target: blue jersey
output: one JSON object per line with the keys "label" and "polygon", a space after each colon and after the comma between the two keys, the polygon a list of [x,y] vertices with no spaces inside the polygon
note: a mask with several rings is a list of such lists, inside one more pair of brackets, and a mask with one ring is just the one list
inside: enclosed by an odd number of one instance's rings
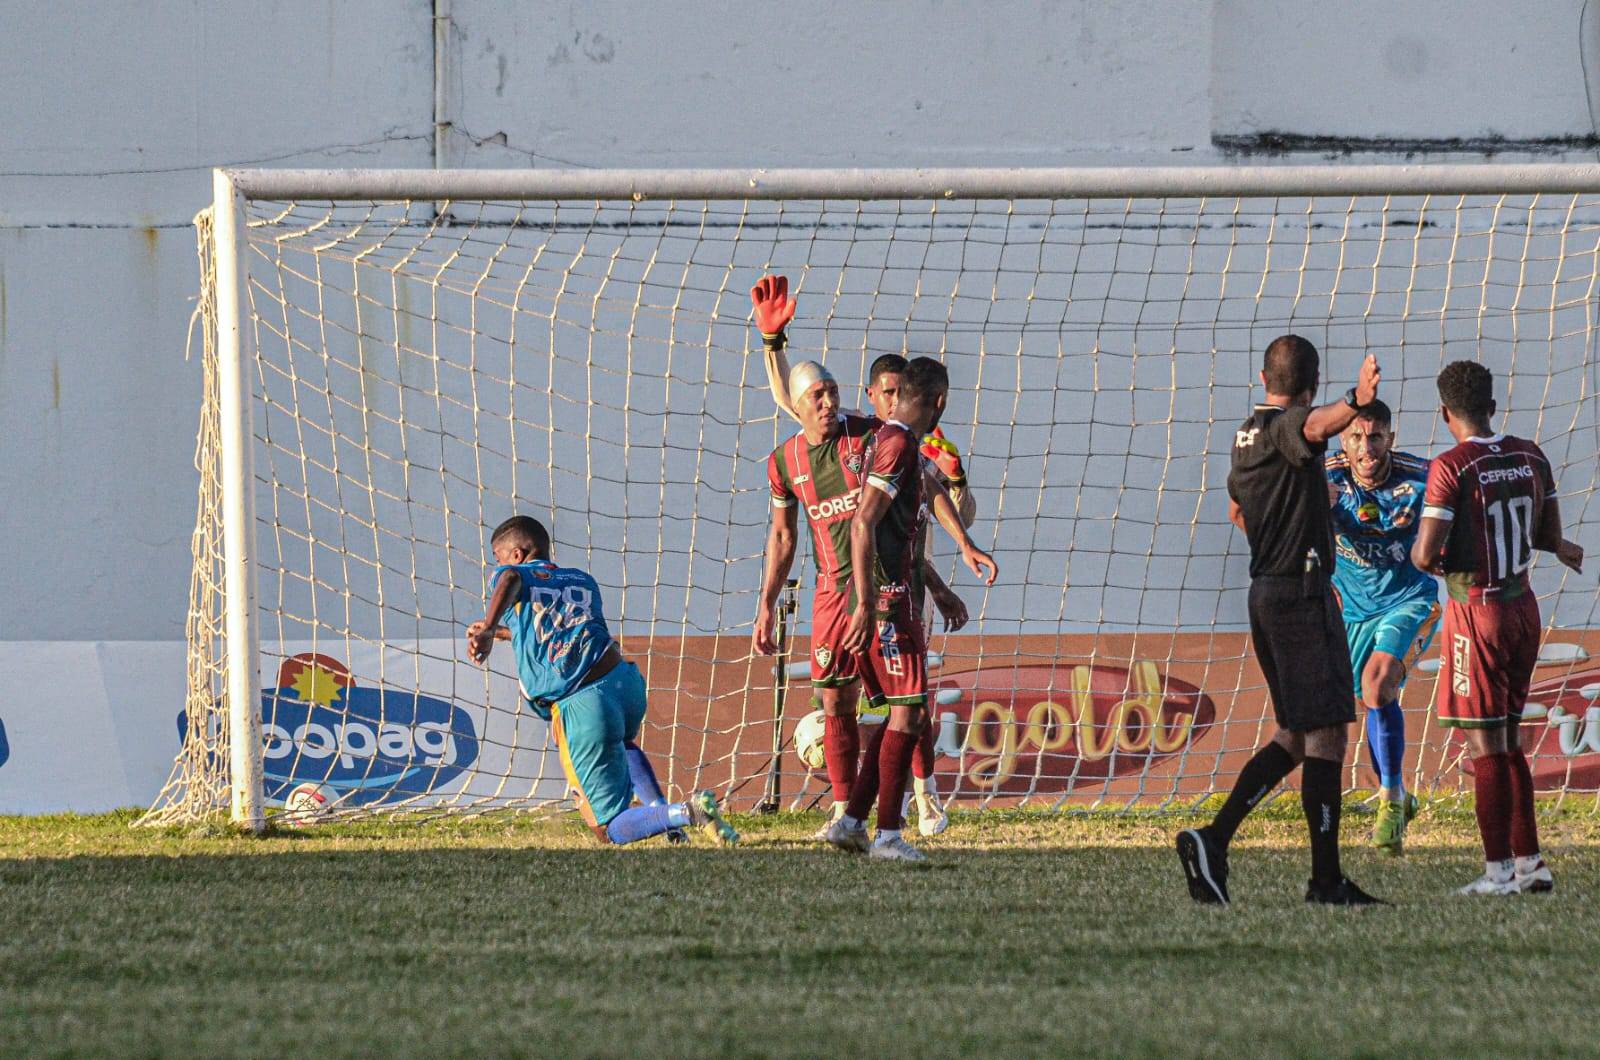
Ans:
{"label": "blue jersey", "polygon": [[1337,561],[1332,581],[1342,600],[1345,621],[1363,621],[1408,603],[1437,600],[1436,579],[1412,566],[1409,553],[1419,527],[1429,467],[1426,459],[1395,451],[1391,456],[1389,476],[1380,486],[1370,489],[1357,484],[1343,451],[1332,453],[1325,460],[1326,477],[1337,493],[1331,507]]}
{"label": "blue jersey", "polygon": [[573,568],[562,568],[544,560],[496,568],[492,584],[497,584],[503,571],[517,571],[522,586],[500,621],[511,630],[522,693],[540,717],[550,720],[549,702],[558,702],[576,691],[584,677],[613,642],[604,618],[599,586],[587,572]]}

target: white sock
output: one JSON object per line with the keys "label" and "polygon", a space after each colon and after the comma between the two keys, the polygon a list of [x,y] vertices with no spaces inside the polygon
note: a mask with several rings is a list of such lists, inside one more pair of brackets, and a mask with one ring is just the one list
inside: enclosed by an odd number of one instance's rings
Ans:
{"label": "white sock", "polygon": [[909,817],[913,797],[912,793],[908,792],[903,795],[902,801],[901,814],[902,818]]}
{"label": "white sock", "polygon": [[847,829],[852,830],[864,829],[865,821],[853,817],[847,813],[842,813],[838,819],[842,822]]}
{"label": "white sock", "polygon": [[1511,879],[1514,873],[1514,862],[1510,859],[1503,861],[1486,861],[1485,875],[1491,879],[1500,882]]}
{"label": "white sock", "polygon": [[1544,865],[1541,854],[1536,853],[1529,856],[1520,856],[1515,858],[1515,871],[1520,874],[1526,875],[1534,872]]}
{"label": "white sock", "polygon": [[838,820],[845,815],[845,810],[848,804],[845,802],[832,802],[829,820],[832,821]]}
{"label": "white sock", "polygon": [[888,843],[901,838],[901,829],[886,829],[880,828],[877,832],[875,841],[878,843]]}
{"label": "white sock", "polygon": [[925,796],[935,802],[939,800],[939,792],[936,777],[932,775],[922,779],[914,778],[916,791],[919,796]]}

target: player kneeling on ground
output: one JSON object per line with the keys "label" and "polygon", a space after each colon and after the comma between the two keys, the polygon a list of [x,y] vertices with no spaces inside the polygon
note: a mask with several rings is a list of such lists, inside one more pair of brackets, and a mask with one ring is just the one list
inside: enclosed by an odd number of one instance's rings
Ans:
{"label": "player kneeling on ground", "polygon": [[[467,629],[468,653],[474,664],[485,665],[496,639],[511,640],[517,660],[520,687],[533,712],[551,724],[565,772],[587,823],[602,842],[624,844],[695,825],[723,844],[737,842],[738,834],[721,816],[713,793],[704,790],[684,803],[668,803],[636,738],[646,710],[646,690],[638,667],[624,659],[604,620],[598,584],[586,571],[554,565],[548,531],[536,519],[515,515],[495,529],[490,544],[497,563],[486,617]],[[630,807],[636,793],[644,805]]]}
{"label": "player kneeling on ground", "polygon": [[1476,362],[1458,361],[1447,365],[1437,376],[1442,418],[1458,445],[1434,459],[1428,477],[1422,523],[1410,555],[1418,568],[1444,575],[1448,596],[1442,628],[1441,664],[1436,693],[1440,724],[1461,729],[1473,756],[1475,809],[1486,858],[1485,874],[1459,890],[1463,895],[1505,895],[1553,890],[1553,877],[1540,855],[1531,769],[1520,746],[1518,730],[1538,653],[1542,621],[1527,573],[1535,549],[1554,553],[1564,565],[1581,572],[1583,549],[1564,538],[1551,465],[1537,443],[1492,431],[1489,423],[1496,409],[1491,371]]}

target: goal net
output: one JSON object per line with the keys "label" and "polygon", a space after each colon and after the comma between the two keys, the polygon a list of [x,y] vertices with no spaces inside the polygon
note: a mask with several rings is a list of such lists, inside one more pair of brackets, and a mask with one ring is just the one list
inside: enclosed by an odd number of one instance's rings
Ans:
{"label": "goal net", "polygon": [[[1451,359],[1479,359],[1495,371],[1504,430],[1537,439],[1555,464],[1568,534],[1599,560],[1596,308],[1600,258],[1600,166],[1027,171],[521,172],[219,172],[216,205],[200,218],[204,379],[186,705],[175,772],[147,819],[165,823],[227,810],[251,825],[302,789],[322,794],[336,814],[473,812],[568,805],[565,776],[545,725],[521,702],[506,645],[480,670],[465,659],[462,630],[485,611],[491,527],[518,512],[552,527],[557,561],[589,569],[603,587],[606,615],[651,689],[642,742],[671,793],[710,787],[739,806],[811,806],[826,789],[789,746],[794,724],[812,709],[806,669],[812,569],[802,553],[783,657],[752,657],[749,642],[769,518],[764,459],[797,428],[773,408],[746,292],[765,271],[787,274],[799,302],[790,355],[823,360],[856,405],[868,363],[884,352],[940,356],[953,377],[945,431],[964,453],[979,508],[973,534],[1002,566],[993,588],[976,585],[941,538],[937,561],[974,616],[965,630],[932,641],[940,788],[962,806],[1185,807],[1221,789],[1272,729],[1270,705],[1246,635],[1247,544],[1227,522],[1225,482],[1234,430],[1259,395],[1259,353],[1276,334],[1299,332],[1322,349],[1324,400],[1345,390],[1367,350],[1378,354],[1402,450],[1428,457],[1450,444],[1436,413],[1435,373]],[[1547,630],[1525,733],[1540,788],[1594,801],[1600,778],[1600,675],[1596,580],[1540,558],[1532,572]],[[1430,719],[1437,644],[1421,660],[1405,693],[1413,789],[1435,796],[1470,789],[1457,744]],[[1352,789],[1374,783],[1358,744],[1348,763]]]}

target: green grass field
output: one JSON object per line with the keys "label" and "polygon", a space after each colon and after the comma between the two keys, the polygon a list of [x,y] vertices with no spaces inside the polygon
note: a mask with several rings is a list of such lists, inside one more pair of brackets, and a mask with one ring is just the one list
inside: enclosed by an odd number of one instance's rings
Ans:
{"label": "green grass field", "polygon": [[[1426,814],[1414,825],[1407,857],[1393,861],[1347,841],[1347,871],[1395,908],[1351,911],[1304,906],[1303,823],[1287,808],[1247,824],[1235,849],[1232,909],[1191,904],[1169,843],[1182,818],[1056,816],[1023,812],[957,816],[926,869],[867,862],[805,843],[820,818],[740,819],[748,840],[740,849],[600,848],[571,820],[337,826],[260,839],[130,830],[130,817],[0,819],[0,1048],[8,1055],[239,1055],[319,1058],[364,1055],[734,1056],[809,1055],[1592,1055],[1600,1042],[1591,1019],[1600,939],[1600,820],[1582,813],[1548,817],[1543,829],[1559,889],[1551,896],[1469,900],[1450,894],[1482,868],[1471,817],[1460,812]],[[1356,839],[1372,818],[1346,816]]]}

